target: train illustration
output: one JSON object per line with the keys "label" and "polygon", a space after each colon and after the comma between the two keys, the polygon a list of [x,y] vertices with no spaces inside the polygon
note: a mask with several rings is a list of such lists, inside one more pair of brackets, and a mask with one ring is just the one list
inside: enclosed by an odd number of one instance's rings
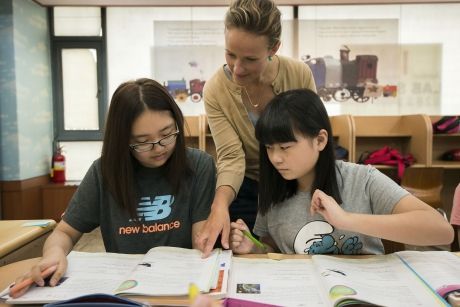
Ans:
{"label": "train illustration", "polygon": [[189,86],[187,89],[187,83],[184,78],[180,80],[169,80],[163,83],[165,87],[174,99],[178,102],[182,103],[186,101],[189,96],[192,102],[197,103],[201,101],[203,93],[203,88],[206,81],[198,79],[193,79],[189,81]]}
{"label": "train illustration", "polygon": [[331,56],[312,58],[309,56],[303,56],[302,59],[311,69],[315,80],[318,94],[325,102],[331,101],[333,99],[338,102],[344,102],[351,98],[357,102],[367,102],[370,98],[387,97],[395,97],[397,94],[397,85],[387,85],[383,86],[378,84],[377,71],[378,57],[375,55],[356,55],[354,60],[349,60],[349,55],[350,49],[345,46],[340,49],[340,59],[336,59]]}

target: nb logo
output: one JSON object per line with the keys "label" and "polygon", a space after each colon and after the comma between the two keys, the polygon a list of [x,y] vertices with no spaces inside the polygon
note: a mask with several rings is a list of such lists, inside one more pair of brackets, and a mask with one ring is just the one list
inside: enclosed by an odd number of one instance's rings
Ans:
{"label": "nb logo", "polygon": [[163,219],[169,216],[171,212],[171,205],[174,201],[174,197],[171,195],[165,195],[161,196],[156,196],[152,202],[150,197],[142,197],[137,210],[137,214],[140,221],[144,220],[145,221],[153,221]]}

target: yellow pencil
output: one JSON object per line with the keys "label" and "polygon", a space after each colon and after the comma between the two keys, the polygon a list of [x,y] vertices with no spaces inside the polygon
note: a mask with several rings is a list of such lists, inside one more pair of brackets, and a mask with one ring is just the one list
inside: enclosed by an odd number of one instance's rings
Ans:
{"label": "yellow pencil", "polygon": [[190,282],[188,291],[189,301],[191,305],[199,294],[200,293],[200,289],[193,283],[191,283]]}

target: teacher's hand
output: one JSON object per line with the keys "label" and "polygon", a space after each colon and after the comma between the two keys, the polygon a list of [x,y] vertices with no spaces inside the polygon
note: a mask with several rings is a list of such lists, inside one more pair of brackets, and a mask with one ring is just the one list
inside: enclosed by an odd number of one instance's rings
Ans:
{"label": "teacher's hand", "polygon": [[219,234],[221,234],[221,243],[223,248],[228,249],[229,247],[230,219],[229,213],[228,206],[222,205],[217,205],[213,204],[210,215],[209,216],[201,230],[196,239],[196,245],[202,252],[204,257],[208,257],[213,249],[216,241]]}

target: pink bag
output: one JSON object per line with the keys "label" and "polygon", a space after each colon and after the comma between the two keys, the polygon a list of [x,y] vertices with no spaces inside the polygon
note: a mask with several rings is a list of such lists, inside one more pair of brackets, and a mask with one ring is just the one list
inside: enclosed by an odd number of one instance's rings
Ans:
{"label": "pink bag", "polygon": [[460,132],[460,118],[457,116],[443,116],[441,119],[434,123],[433,124],[433,132],[436,134],[447,133],[447,134]]}
{"label": "pink bag", "polygon": [[415,160],[412,154],[403,155],[399,151],[388,146],[384,146],[384,147],[378,150],[372,152],[365,157],[360,158],[360,163],[367,164],[376,164],[385,165],[396,166],[398,170],[398,179],[401,180],[404,174],[405,168],[413,164]]}

